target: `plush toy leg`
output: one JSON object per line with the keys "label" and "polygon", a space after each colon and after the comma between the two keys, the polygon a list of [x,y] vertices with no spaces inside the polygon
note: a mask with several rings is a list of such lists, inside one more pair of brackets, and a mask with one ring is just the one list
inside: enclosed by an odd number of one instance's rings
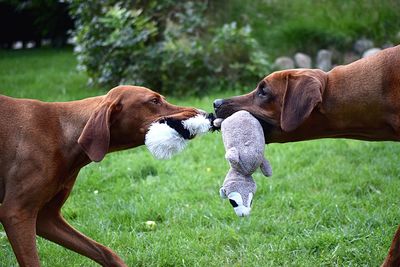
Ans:
{"label": "plush toy leg", "polygon": [[270,164],[268,160],[264,158],[261,164],[260,168],[263,174],[268,177],[268,176],[272,176],[272,169]]}

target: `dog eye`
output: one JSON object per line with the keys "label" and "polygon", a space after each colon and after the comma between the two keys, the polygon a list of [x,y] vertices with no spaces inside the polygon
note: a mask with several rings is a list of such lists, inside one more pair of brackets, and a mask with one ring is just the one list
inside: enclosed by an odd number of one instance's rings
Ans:
{"label": "dog eye", "polygon": [[150,102],[154,104],[158,104],[157,105],[161,104],[160,100],[157,98],[153,98],[153,100],[152,98]]}
{"label": "dog eye", "polygon": [[267,83],[264,81],[262,81],[258,84],[257,89],[257,96],[264,99],[269,98],[270,98],[271,94],[271,90]]}
{"label": "dog eye", "polygon": [[258,90],[258,96],[262,98],[266,98],[269,97],[270,93],[270,88],[266,86],[260,86]]}

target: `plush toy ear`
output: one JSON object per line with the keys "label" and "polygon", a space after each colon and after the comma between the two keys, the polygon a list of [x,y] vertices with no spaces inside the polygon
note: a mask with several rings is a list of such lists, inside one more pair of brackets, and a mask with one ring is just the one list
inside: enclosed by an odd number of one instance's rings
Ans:
{"label": "plush toy ear", "polygon": [[260,166],[260,168],[263,174],[267,177],[272,176],[272,169],[270,164],[268,160],[264,158],[263,159],[263,160]]}
{"label": "plush toy ear", "polygon": [[239,156],[239,151],[234,147],[231,148],[226,151],[225,157],[227,161],[228,160],[231,165],[238,166],[239,164],[240,159]]}
{"label": "plush toy ear", "polygon": [[94,112],[90,117],[83,130],[78,140],[78,142],[81,146],[85,152],[92,161],[98,162],[102,160],[107,152],[108,152],[110,140],[110,120],[112,112],[115,107],[117,101],[109,102],[111,101],[104,101]]}
{"label": "plush toy ear", "polygon": [[220,197],[224,199],[228,197],[227,196],[224,188],[222,186],[219,191],[220,195]]}
{"label": "plush toy ear", "polygon": [[320,80],[313,76],[304,74],[300,75],[294,75],[288,74],[287,79],[286,90],[283,101],[283,105],[281,113],[281,127],[285,132],[289,132],[295,129],[308,118],[315,106],[322,101],[322,84]]}

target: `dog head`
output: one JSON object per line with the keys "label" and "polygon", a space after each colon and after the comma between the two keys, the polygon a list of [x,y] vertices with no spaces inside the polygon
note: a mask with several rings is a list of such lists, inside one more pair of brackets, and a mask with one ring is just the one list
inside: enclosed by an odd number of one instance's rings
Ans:
{"label": "dog head", "polygon": [[214,101],[214,107],[217,117],[223,119],[240,110],[246,110],[259,120],[263,127],[266,141],[268,142],[273,134],[284,132],[291,132],[300,126],[310,115],[314,109],[322,100],[322,95],[325,87],[327,74],[320,70],[300,69],[294,70],[286,70],[272,73],[259,82],[256,88],[251,92],[247,94],[226,99],[218,99]]}
{"label": "dog head", "polygon": [[204,112],[190,107],[182,107],[173,105],[167,102],[163,96],[147,88],[135,86],[118,86],[109,91],[103,98],[98,107],[94,110],[86,124],[78,140],[78,142],[92,161],[101,161],[107,152],[143,145],[145,140],[145,135],[152,123],[168,118],[178,120],[185,120],[200,114],[206,115]]}

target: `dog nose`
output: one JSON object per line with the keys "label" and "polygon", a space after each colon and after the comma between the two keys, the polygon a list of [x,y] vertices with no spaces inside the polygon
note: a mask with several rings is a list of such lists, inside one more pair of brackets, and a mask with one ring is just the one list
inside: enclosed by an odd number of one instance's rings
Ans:
{"label": "dog nose", "polygon": [[213,103],[214,109],[217,109],[223,104],[224,100],[222,99],[216,99],[216,101],[215,99]]}

